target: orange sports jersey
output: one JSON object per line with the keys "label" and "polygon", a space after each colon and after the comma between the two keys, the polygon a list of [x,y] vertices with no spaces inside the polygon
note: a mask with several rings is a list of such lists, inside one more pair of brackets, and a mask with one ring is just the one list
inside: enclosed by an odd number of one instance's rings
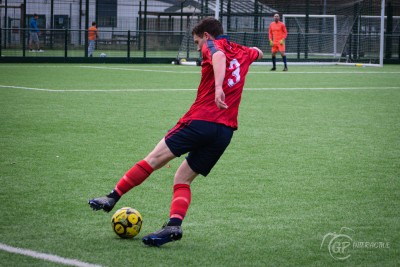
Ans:
{"label": "orange sports jersey", "polygon": [[275,43],[279,43],[282,39],[286,39],[287,35],[287,30],[285,24],[280,21],[276,22],[275,21],[271,23],[269,27],[269,40],[271,40]]}
{"label": "orange sports jersey", "polygon": [[97,35],[97,28],[95,26],[91,26],[90,28],[89,26],[88,33],[88,39],[91,40],[95,40]]}

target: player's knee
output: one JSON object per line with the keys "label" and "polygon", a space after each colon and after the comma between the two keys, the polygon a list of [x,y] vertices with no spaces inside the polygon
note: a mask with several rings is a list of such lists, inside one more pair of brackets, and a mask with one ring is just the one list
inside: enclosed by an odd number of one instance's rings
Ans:
{"label": "player's knee", "polygon": [[162,167],[168,163],[171,160],[176,157],[169,149],[160,149],[156,147],[156,149],[155,149],[151,152],[144,158],[153,169],[156,170]]}
{"label": "player's knee", "polygon": [[186,174],[181,173],[180,174],[179,169],[175,175],[174,180],[174,184],[186,184],[190,185],[197,176],[197,173],[194,172],[190,174],[186,173]]}

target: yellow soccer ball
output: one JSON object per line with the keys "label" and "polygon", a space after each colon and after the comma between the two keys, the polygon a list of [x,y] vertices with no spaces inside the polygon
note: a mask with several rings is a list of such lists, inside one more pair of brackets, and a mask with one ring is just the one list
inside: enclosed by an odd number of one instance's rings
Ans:
{"label": "yellow soccer ball", "polygon": [[119,237],[124,238],[132,238],[139,234],[142,224],[143,220],[141,214],[135,209],[128,207],[123,207],[115,212],[112,217],[111,222],[113,230]]}

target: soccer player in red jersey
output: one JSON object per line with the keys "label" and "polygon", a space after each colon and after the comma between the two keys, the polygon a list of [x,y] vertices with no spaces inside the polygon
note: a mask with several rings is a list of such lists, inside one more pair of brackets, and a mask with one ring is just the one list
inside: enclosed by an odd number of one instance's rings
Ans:
{"label": "soccer player in red jersey", "polygon": [[144,159],[136,163],[119,181],[108,196],[88,200],[90,206],[95,210],[103,210],[109,213],[121,196],[147,179],[153,171],[159,169],[171,160],[184,154],[188,153],[176,172],[174,177],[173,196],[170,208],[170,218],[167,224],[161,229],[142,238],[143,243],[150,246],[160,246],[168,242],[181,239],[183,233],[181,227],[182,222],[188,210],[191,200],[191,191],[190,186],[193,181],[200,174],[206,177],[222,155],[229,144],[234,132],[238,127],[238,110],[245,81],[246,75],[252,62],[263,57],[262,51],[256,47],[250,48],[229,41],[227,36],[223,35],[223,28],[220,22],[212,17],[208,17],[199,22],[193,29],[192,33],[193,39],[203,57],[202,66],[202,76],[195,101],[187,112]]}
{"label": "soccer player in red jersey", "polygon": [[274,21],[270,24],[269,29],[269,40],[271,47],[273,67],[270,71],[275,71],[276,69],[276,55],[279,51],[281,55],[284,63],[284,67],[283,71],[287,71],[288,70],[287,65],[287,61],[285,53],[285,40],[287,36],[287,30],[285,24],[280,21],[280,17],[279,14],[275,14],[274,17]]}

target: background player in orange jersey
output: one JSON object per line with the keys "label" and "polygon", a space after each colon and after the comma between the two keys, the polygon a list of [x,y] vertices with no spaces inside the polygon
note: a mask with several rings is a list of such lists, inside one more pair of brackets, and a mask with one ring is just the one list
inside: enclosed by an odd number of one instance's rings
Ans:
{"label": "background player in orange jersey", "polygon": [[93,53],[95,49],[95,42],[98,37],[98,31],[96,26],[96,22],[92,22],[92,26],[88,28],[88,38],[89,42],[88,51],[88,56],[91,57],[92,57]]}
{"label": "background player in orange jersey", "polygon": [[287,62],[285,52],[285,40],[287,36],[287,30],[285,24],[280,21],[280,18],[279,14],[275,14],[274,17],[274,21],[270,24],[269,31],[269,40],[271,47],[273,67],[270,71],[275,71],[276,69],[276,53],[279,51],[282,57],[284,65],[284,67],[283,71],[287,71],[288,70],[287,66]]}

